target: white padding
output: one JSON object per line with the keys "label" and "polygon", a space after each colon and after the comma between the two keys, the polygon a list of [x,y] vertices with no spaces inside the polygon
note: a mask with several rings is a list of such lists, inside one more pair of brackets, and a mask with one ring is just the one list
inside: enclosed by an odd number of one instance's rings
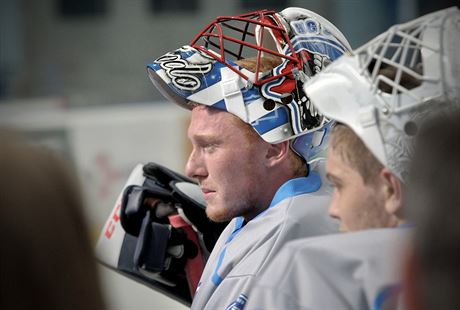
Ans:
{"label": "white padding", "polygon": [[222,93],[226,106],[227,111],[237,116],[245,122],[248,123],[249,119],[248,115],[241,90],[244,84],[240,81],[241,77],[230,69],[226,67],[221,69],[221,87]]}

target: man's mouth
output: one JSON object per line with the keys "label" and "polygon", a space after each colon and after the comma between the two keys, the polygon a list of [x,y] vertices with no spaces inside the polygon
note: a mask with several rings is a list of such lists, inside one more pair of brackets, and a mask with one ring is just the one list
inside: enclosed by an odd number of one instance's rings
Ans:
{"label": "man's mouth", "polygon": [[202,191],[204,195],[205,199],[207,199],[211,197],[215,192],[216,191],[206,188],[201,188]]}

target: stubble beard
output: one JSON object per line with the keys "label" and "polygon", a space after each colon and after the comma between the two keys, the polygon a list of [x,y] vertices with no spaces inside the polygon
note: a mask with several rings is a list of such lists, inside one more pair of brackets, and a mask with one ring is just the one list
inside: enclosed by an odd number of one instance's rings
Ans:
{"label": "stubble beard", "polygon": [[360,215],[361,220],[358,227],[355,230],[355,231],[371,229],[377,229],[390,227],[389,223],[391,216],[385,212],[384,201],[376,197],[372,196],[372,198],[368,200],[367,204],[368,208]]}
{"label": "stubble beard", "polygon": [[253,213],[256,208],[256,203],[250,197],[250,193],[244,193],[240,198],[236,200],[231,204],[227,204],[222,201],[224,199],[220,199],[217,201],[209,203],[207,208],[206,213],[209,219],[215,222],[224,222],[229,221],[236,217],[245,216],[248,214]]}

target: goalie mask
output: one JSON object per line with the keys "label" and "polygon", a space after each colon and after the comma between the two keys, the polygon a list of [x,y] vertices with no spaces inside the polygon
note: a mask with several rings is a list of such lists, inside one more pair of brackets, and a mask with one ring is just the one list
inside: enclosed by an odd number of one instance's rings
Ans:
{"label": "goalie mask", "polygon": [[458,9],[454,7],[429,14],[404,24],[394,26],[355,51],[355,56],[344,56],[319,75],[314,77],[304,85],[305,92],[319,111],[327,117],[342,123],[352,128],[378,160],[404,182],[407,178],[408,164],[412,156],[413,138],[426,115],[435,112],[444,112],[449,108],[458,107],[460,96],[460,40],[460,14]]}
{"label": "goalie mask", "polygon": [[350,49],[348,42],[338,29],[331,23],[322,17],[308,10],[297,8],[288,8],[279,13],[265,10],[236,16],[227,16],[219,17],[204,28],[190,44],[161,56],[147,67],[152,82],[166,98],[190,110],[194,104],[206,105],[232,113],[253,127],[264,140],[270,143],[277,143],[290,139],[303,132],[313,131],[323,126],[327,121],[310,103],[302,89],[303,83],[316,73]]}

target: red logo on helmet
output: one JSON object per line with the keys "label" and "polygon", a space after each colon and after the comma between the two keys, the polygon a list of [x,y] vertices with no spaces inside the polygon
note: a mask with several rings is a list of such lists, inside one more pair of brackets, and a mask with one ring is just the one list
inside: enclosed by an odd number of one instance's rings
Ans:
{"label": "red logo on helmet", "polygon": [[[294,72],[298,65],[291,61],[287,61],[279,66],[284,66],[278,74],[283,75],[281,79],[282,83],[267,87],[269,92],[278,94],[282,97],[293,93],[297,86],[297,82],[293,72]],[[303,51],[298,52],[299,57],[302,61],[302,66],[308,65],[308,62],[312,59],[310,53],[305,50],[301,50]],[[275,67],[274,71],[278,69]]]}

